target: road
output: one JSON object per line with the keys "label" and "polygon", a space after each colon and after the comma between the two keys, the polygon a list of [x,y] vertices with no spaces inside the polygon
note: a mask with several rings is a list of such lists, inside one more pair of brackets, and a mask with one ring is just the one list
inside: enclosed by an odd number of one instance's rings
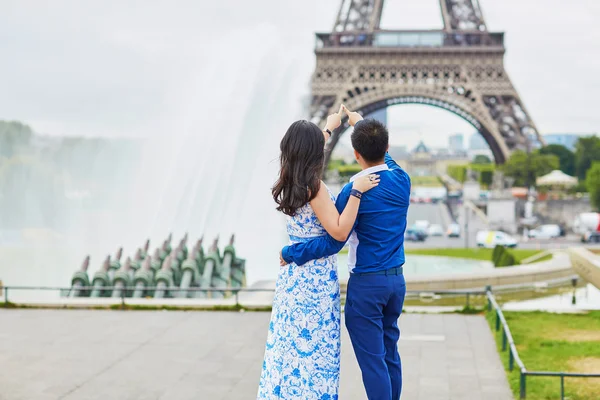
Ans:
{"label": "road", "polygon": [[[461,225],[462,234],[460,238],[435,237],[430,237],[424,242],[411,242],[406,244],[406,248],[451,248],[468,247],[472,248],[476,247],[476,235],[478,231],[489,229],[483,221],[482,221],[470,210],[465,213],[465,208],[460,208],[457,222]],[[407,221],[409,227],[413,225],[416,220],[427,220],[432,224],[439,224],[446,229],[441,205],[431,204],[411,204],[409,210]],[[525,240],[521,237],[516,237],[519,241],[518,248],[527,249],[561,249],[581,245],[578,235],[568,235],[567,237],[547,240],[535,240],[533,239]],[[600,245],[594,244],[586,244],[586,247],[595,248],[600,248]],[[466,237],[464,232],[469,232]]]}
{"label": "road", "polygon": [[443,212],[446,206],[442,204],[425,204],[415,203],[410,205],[409,210],[408,217],[407,215],[408,226],[414,225],[417,220],[426,220],[430,222],[430,224],[437,224],[441,225],[444,230],[447,228],[447,221],[444,217]]}

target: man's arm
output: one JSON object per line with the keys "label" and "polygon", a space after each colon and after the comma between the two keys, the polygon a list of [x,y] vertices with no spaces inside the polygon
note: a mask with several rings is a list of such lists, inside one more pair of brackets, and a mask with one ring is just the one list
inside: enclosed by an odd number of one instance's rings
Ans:
{"label": "man's arm", "polygon": [[385,157],[385,162],[390,169],[401,169],[401,168],[389,154],[389,152],[386,152]]}
{"label": "man's arm", "polygon": [[[346,241],[341,242],[336,240],[328,234],[327,235],[310,240],[306,242],[296,243],[292,245],[283,247],[281,257],[288,263],[294,262],[298,265],[302,265],[309,261],[336,254],[344,247]],[[342,213],[349,199],[349,193],[352,185],[346,185],[336,200],[336,207],[339,213]],[[357,226],[355,221],[354,227]]]}

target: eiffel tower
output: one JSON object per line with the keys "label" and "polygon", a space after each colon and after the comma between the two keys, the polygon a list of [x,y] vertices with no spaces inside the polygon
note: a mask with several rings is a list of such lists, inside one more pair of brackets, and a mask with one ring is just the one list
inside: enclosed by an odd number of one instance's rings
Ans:
{"label": "eiffel tower", "polygon": [[[327,115],[336,110],[340,103],[365,115],[396,104],[424,104],[445,109],[461,117],[475,127],[486,140],[498,164],[504,163],[515,149],[528,150],[536,144],[543,144],[543,140],[525,108],[504,67],[504,33],[488,31],[478,0],[440,0],[444,26],[442,30],[384,30],[379,27],[385,0],[343,0],[332,33],[316,33],[316,68],[312,78],[311,116],[314,123],[323,125]],[[347,126],[347,121],[332,136],[328,144],[327,161]]]}

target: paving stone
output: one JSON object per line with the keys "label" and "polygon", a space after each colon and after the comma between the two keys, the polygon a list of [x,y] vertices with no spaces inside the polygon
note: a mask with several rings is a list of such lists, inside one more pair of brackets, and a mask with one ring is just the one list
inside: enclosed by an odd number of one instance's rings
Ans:
{"label": "paving stone", "polygon": [[[65,400],[121,399],[125,400],[168,399],[253,400],[256,396],[270,314],[266,313],[205,312],[132,312],[69,310],[0,310],[2,325],[0,332],[0,400]],[[481,316],[405,314],[400,319],[401,334],[407,338],[399,343],[403,367],[403,400],[505,400],[513,399],[493,339],[485,320]],[[343,326],[342,340],[340,400],[366,400],[361,376],[347,332]]]}

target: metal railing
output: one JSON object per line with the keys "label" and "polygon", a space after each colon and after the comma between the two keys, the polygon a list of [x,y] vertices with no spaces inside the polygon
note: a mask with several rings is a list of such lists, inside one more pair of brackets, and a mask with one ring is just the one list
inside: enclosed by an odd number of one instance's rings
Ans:
{"label": "metal railing", "polygon": [[[196,287],[184,288],[172,287],[166,288],[153,286],[144,288],[144,292],[152,292],[156,290],[166,290],[173,297],[169,298],[155,299],[158,300],[164,300],[179,299],[192,301],[197,300],[221,300],[232,305],[227,300],[234,300],[234,306],[240,307],[244,305],[240,303],[240,293],[275,293],[275,288],[242,288],[238,287],[216,288],[204,288]],[[148,297],[133,298],[130,294],[137,289],[131,286],[124,287],[120,286],[106,286],[100,287],[90,286],[82,287],[34,286],[4,286],[0,288],[0,294],[3,290],[4,304],[10,304],[9,293],[20,291],[55,292],[59,292],[62,299],[69,298],[74,300],[79,299],[93,299],[89,296],[83,296],[73,297],[69,295],[75,290],[82,292],[90,292],[95,289],[105,293],[111,292],[115,290],[119,290],[119,296],[115,297],[107,296],[95,297],[97,299],[107,299],[120,300],[122,306],[127,306],[129,300],[144,300]],[[406,293],[407,300],[413,296],[426,302],[422,296],[439,296],[460,297],[464,298],[464,306],[470,309],[473,296],[481,296],[484,300],[487,292],[479,290],[453,290],[431,291],[414,291],[408,290]],[[196,293],[194,292],[219,293],[228,296],[223,298],[213,298],[177,297],[177,294],[186,293]],[[32,301],[22,302],[22,304],[32,303],[41,304],[44,302]],[[341,289],[340,294],[345,295],[348,291]],[[131,304],[139,305],[139,302],[129,302]],[[47,305],[53,305],[49,301]]]}
{"label": "metal railing", "polygon": [[487,289],[486,294],[488,301],[488,312],[494,311],[496,316],[495,323],[495,329],[497,333],[502,328],[502,351],[505,352],[508,350],[508,365],[511,372],[514,370],[514,364],[516,363],[520,372],[520,399],[526,399],[527,387],[527,376],[550,377],[560,377],[560,399],[565,400],[565,390],[564,383],[566,377],[581,378],[600,378],[600,373],[596,374],[558,372],[534,371],[528,371],[519,355],[511,332],[503,313],[494,296],[490,288]]}
{"label": "metal railing", "polygon": [[[120,299],[122,306],[127,306],[126,299],[134,299],[128,293],[134,292],[137,288],[134,286],[101,286],[103,287],[95,286],[63,287],[41,286],[5,286],[1,287],[4,293],[4,303],[9,304],[9,292],[22,291],[52,291],[61,293],[60,298],[83,299],[89,299],[93,298],[104,299]],[[171,287],[161,287],[154,286],[150,287],[144,287],[144,292],[153,292],[159,290],[164,290],[172,295],[184,293],[188,294],[197,292],[214,293],[220,293],[224,295],[232,295],[225,298],[219,298],[213,300],[227,300],[232,296],[235,300],[235,306],[240,306],[239,299],[239,294],[242,292],[252,293],[253,292],[275,292],[275,289],[265,288],[241,288],[237,287],[215,288],[209,288],[191,287],[187,288]],[[120,293],[118,297],[106,296],[93,297],[87,296],[81,296],[71,297],[70,294],[75,290],[82,292],[90,292],[97,289],[101,292],[111,292],[118,289]],[[178,299],[197,300],[205,300],[210,298],[180,298]],[[148,297],[140,297],[139,300],[143,300]],[[168,298],[155,299],[158,300],[170,299]],[[178,297],[172,297],[177,299]]]}

